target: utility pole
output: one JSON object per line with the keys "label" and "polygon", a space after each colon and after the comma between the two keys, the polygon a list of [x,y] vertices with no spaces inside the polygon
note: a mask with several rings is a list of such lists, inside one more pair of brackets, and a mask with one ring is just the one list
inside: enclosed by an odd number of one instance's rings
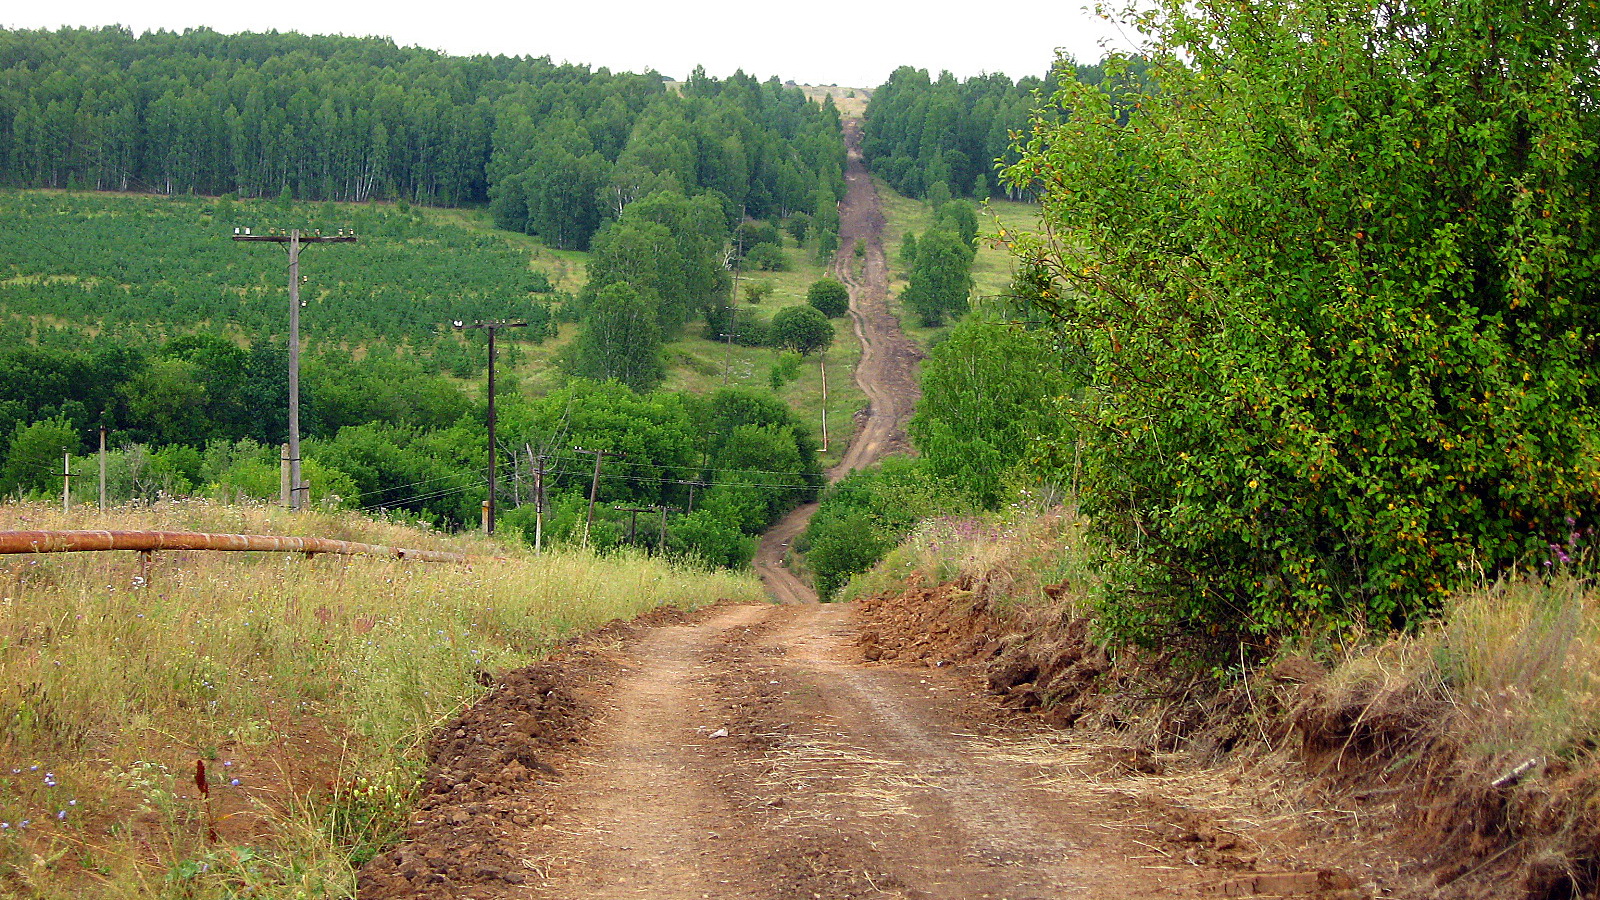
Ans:
{"label": "utility pole", "polygon": [[499,329],[525,327],[528,323],[517,321],[476,322],[468,324],[461,320],[454,320],[453,327],[457,329],[481,329],[486,331],[488,336],[488,424],[489,440],[488,463],[488,498],[486,510],[485,529],[486,534],[493,534],[495,517],[495,497],[497,484],[496,469],[496,454],[497,434],[495,372],[496,350],[496,334]]}
{"label": "utility pole", "polygon": [[595,454],[596,459],[588,502],[588,506],[584,537],[585,544],[589,544],[594,508],[596,502],[602,462],[605,457],[610,456],[625,458],[626,454],[621,452],[602,450],[589,450],[581,448],[574,448],[575,452]]}
{"label": "utility pole", "polygon": [[535,546],[536,553],[542,551],[542,540],[543,522],[545,502],[544,469],[546,457],[542,454],[535,457],[530,444],[525,444],[525,449],[534,467],[536,519]]}
{"label": "utility pole", "polygon": [[689,488],[689,496],[687,510],[688,513],[692,513],[694,508],[694,500],[695,492],[697,488],[706,486],[706,484],[698,480],[675,480],[674,484],[684,485]]}
{"label": "utility pole", "polygon": [[73,476],[70,470],[70,450],[64,450],[64,456],[63,471],[61,474],[63,478],[63,512],[66,513],[70,511],[70,480]]}
{"label": "utility pole", "polygon": [[107,427],[102,424],[99,429],[99,474],[98,491],[99,511],[103,513],[106,509],[107,503],[106,483],[107,479]]}
{"label": "utility pole", "polygon": [[630,545],[634,543],[637,527],[637,520],[639,513],[651,512],[655,511],[654,507],[613,507],[616,511],[627,512],[631,514],[628,540]]}
{"label": "utility pole", "polygon": [[[733,337],[737,327],[738,295],[739,278],[742,266],[742,234],[736,233],[736,238],[731,303],[729,307],[730,317],[725,338],[725,368],[722,382],[725,387],[728,383],[731,367],[731,348]],[[745,216],[745,207],[741,206],[740,226],[742,226]]]}
{"label": "utility pole", "polygon": [[821,429],[822,439],[822,451],[826,452],[829,447],[827,414],[828,410],[828,390],[826,368],[826,357],[829,347],[824,347],[820,354],[822,403]]}
{"label": "utility pole", "polygon": [[291,229],[287,234],[277,233],[253,235],[250,229],[236,229],[233,239],[240,242],[267,242],[287,245],[289,264],[289,308],[290,316],[288,346],[289,411],[288,431],[290,459],[290,500],[292,508],[299,510],[305,507],[308,493],[302,481],[302,463],[300,451],[299,408],[300,316],[301,303],[299,295],[300,282],[299,259],[302,245],[306,243],[354,243],[357,239],[354,232],[341,229],[336,235],[304,234],[298,229]]}
{"label": "utility pole", "polygon": [[665,506],[659,506],[661,516],[660,521],[660,527],[658,541],[658,555],[665,557],[666,524],[668,511],[680,511],[681,508]]}

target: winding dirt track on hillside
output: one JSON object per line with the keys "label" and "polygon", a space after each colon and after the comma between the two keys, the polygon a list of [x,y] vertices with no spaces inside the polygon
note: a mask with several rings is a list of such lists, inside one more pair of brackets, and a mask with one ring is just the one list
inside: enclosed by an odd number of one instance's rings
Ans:
{"label": "winding dirt track on hillside", "polygon": [[[840,243],[832,272],[849,288],[851,325],[863,351],[853,376],[870,403],[857,417],[857,430],[841,461],[827,472],[830,483],[870,466],[889,454],[911,452],[906,430],[920,394],[915,370],[922,354],[900,329],[899,319],[888,309],[888,268],[882,237],[884,221],[880,200],[860,154],[860,121],[851,118],[843,124],[848,148],[847,194],[840,206]],[[817,507],[809,503],[793,510],[762,536],[753,565],[770,592],[780,603],[817,603],[815,592],[785,566],[792,543],[805,529]],[[862,246],[862,256],[856,257],[857,245]]]}
{"label": "winding dirt track on hillside", "polygon": [[[535,666],[501,675],[487,696],[439,731],[429,747],[430,767],[404,843],[380,855],[361,872],[360,900],[611,900],[845,900],[852,897],[923,900],[1056,900],[1269,895],[1252,875],[1256,859],[1207,857],[1186,821],[1113,788],[1116,756],[1081,779],[1045,778],[1040,732],[987,696],[978,676],[938,659],[871,664],[863,653],[857,605],[823,604],[783,566],[783,554],[812,511],[803,507],[767,535],[757,565],[779,605],[714,605],[694,616],[663,609],[636,623],[613,625]],[[877,203],[858,157],[852,156],[840,271],[852,288],[852,313],[865,350],[857,376],[872,402],[834,479],[905,447],[905,424],[915,404],[915,353],[889,314]],[[1316,873],[1291,875],[1295,895],[1353,900],[1363,894],[1321,892]],[[860,272],[853,269],[855,243],[866,244]]]}

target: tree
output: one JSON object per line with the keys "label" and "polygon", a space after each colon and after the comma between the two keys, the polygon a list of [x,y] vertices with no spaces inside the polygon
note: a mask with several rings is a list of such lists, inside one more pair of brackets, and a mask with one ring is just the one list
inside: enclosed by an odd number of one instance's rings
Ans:
{"label": "tree", "polygon": [[807,236],[811,229],[813,221],[811,216],[804,212],[794,212],[785,222],[785,228],[791,235],[798,246],[804,246]]}
{"label": "tree", "polygon": [[773,346],[791,350],[807,355],[827,348],[832,342],[835,330],[823,314],[809,305],[785,307],[774,316],[771,329]]}
{"label": "tree", "polygon": [[788,261],[782,250],[777,245],[770,243],[763,243],[750,248],[746,255],[746,260],[753,268],[763,271],[786,271],[788,267]]}
{"label": "tree", "polygon": [[970,268],[973,256],[972,248],[957,235],[945,230],[933,230],[924,234],[917,242],[915,256],[904,294],[905,300],[918,315],[924,327],[941,325],[946,318],[958,316],[967,310],[972,283]]}
{"label": "tree", "polygon": [[638,391],[647,391],[655,387],[665,374],[661,357],[662,337],[655,304],[642,292],[625,281],[603,287],[596,297],[575,347],[571,369],[576,375],[597,380],[616,380]]}
{"label": "tree", "polygon": [[841,282],[833,278],[825,276],[810,284],[807,294],[807,302],[828,318],[836,318],[847,313],[849,309],[849,289]]}
{"label": "tree", "polygon": [[59,486],[64,451],[76,450],[80,442],[69,421],[62,418],[55,418],[18,426],[11,438],[4,465],[0,470],[0,497],[19,491],[26,493],[46,490]]}
{"label": "tree", "polygon": [[1064,82],[1007,178],[1015,188],[1039,191],[1052,235],[1017,240],[1021,257],[1044,263],[1073,299],[1053,307],[1065,339],[1085,348],[1093,378],[1083,405],[1083,507],[1105,543],[1110,583],[1101,621],[1116,633],[1152,641],[1217,639],[1236,652],[1241,635],[1297,633],[1339,625],[1402,626],[1425,619],[1468,571],[1495,574],[1547,558],[1600,515],[1600,489],[1591,452],[1600,442],[1600,358],[1590,350],[1600,303],[1600,219],[1592,214],[1600,170],[1599,8],[1594,5],[1446,0],[1265,0],[1247,5],[1161,3],[1153,18],[1148,83],[1125,60],[1109,62],[1104,83]]}
{"label": "tree", "polygon": [[922,393],[907,431],[932,474],[960,484],[982,507],[997,508],[1003,500],[1007,477],[1035,462],[1033,450],[1040,440],[1061,440],[1065,435],[1058,406],[1074,387],[1061,354],[1044,331],[1026,331],[1008,324],[972,317],[957,324],[946,339],[935,346],[920,369]]}

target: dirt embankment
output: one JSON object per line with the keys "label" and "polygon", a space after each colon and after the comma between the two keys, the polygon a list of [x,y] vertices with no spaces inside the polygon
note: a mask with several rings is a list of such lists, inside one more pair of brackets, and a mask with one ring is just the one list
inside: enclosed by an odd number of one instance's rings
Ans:
{"label": "dirt embankment", "polygon": [[1322,665],[1294,656],[1225,689],[1209,676],[1173,677],[1178,669],[1159,655],[1126,653],[1113,660],[1092,641],[1088,621],[1070,615],[1067,604],[1022,607],[996,603],[982,580],[969,579],[861,599],[861,650],[869,660],[966,668],[1004,705],[1058,729],[1075,746],[1097,748],[1111,764],[1135,774],[1124,784],[1153,802],[1201,813],[1198,844],[1216,850],[1245,844],[1295,868],[1347,873],[1374,896],[1544,900],[1595,897],[1600,886],[1600,819],[1594,794],[1597,775],[1556,760],[1538,760],[1543,787],[1517,792],[1518,770],[1486,772],[1470,761],[1458,739],[1443,739],[1437,724],[1449,714],[1446,696],[1411,684],[1331,677]]}

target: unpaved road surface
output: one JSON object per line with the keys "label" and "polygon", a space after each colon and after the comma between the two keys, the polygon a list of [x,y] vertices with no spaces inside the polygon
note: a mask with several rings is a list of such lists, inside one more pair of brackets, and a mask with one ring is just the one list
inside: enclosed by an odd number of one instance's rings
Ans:
{"label": "unpaved road surface", "polygon": [[584,898],[771,900],[782,898],[1038,899],[1188,897],[1226,877],[1155,845],[1147,823],[1130,830],[1135,811],[1104,799],[1040,786],[1025,753],[1010,752],[1026,735],[1001,723],[975,682],[948,669],[868,664],[856,646],[852,607],[842,605],[756,606],[718,607],[696,619],[655,627],[594,651],[568,671],[574,685],[542,687],[552,698],[568,691],[594,714],[578,744],[546,755],[537,775],[509,758],[460,776],[466,786],[444,787],[440,796],[466,799],[426,804],[419,820],[455,824],[435,833],[465,833],[456,846],[440,851],[405,846],[380,860],[387,875],[366,880],[363,897]]}
{"label": "unpaved road surface", "polygon": [[[849,287],[851,324],[863,350],[853,376],[869,400],[868,406],[858,417],[858,429],[841,461],[827,473],[830,482],[869,467],[890,453],[910,451],[906,430],[920,394],[915,370],[922,354],[904,334],[888,305],[888,269],[882,238],[884,220],[878,195],[860,154],[860,121],[850,118],[844,126],[849,153],[846,197],[840,206],[840,245],[833,268],[834,274]],[[753,565],[773,596],[783,603],[815,603],[816,593],[784,566],[792,541],[802,533],[817,508],[813,503],[793,510],[763,536]],[[856,256],[857,245],[863,248],[861,258]]]}

